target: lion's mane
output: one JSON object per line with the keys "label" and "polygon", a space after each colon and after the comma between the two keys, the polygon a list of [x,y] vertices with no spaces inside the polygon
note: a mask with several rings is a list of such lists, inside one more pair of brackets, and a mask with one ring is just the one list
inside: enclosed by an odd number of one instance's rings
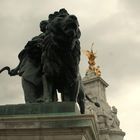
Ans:
{"label": "lion's mane", "polygon": [[44,40],[43,45],[44,45],[43,49],[42,58],[43,72],[46,76],[48,79],[52,79],[55,84],[56,87],[61,93],[62,87],[68,87],[72,85],[74,81],[78,80],[79,71],[80,51],[80,45],[79,38],[81,34],[79,29],[79,25],[77,19],[74,15],[64,14],[60,14],[50,21],[46,34],[46,38]]}

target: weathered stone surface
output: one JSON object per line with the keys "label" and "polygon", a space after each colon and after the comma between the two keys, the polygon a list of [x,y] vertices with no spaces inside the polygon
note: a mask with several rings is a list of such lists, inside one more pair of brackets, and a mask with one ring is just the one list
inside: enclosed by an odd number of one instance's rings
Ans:
{"label": "weathered stone surface", "polygon": [[97,102],[100,104],[100,107],[97,107],[92,103],[87,100],[86,100],[85,104],[86,108],[86,114],[94,114],[99,131],[100,136],[100,140],[123,140],[125,134],[120,128],[120,122],[117,116],[117,108],[114,106],[111,107],[107,102],[106,95],[106,88],[108,85],[101,77],[97,77],[94,73],[90,72],[92,73],[87,73],[83,80],[85,92],[89,97],[92,101]]}
{"label": "weathered stone surface", "polygon": [[92,115],[55,115],[57,116],[52,115],[48,116],[39,114],[41,115],[29,115],[22,116],[6,117],[0,117],[0,140],[49,140],[99,140],[98,130],[97,129],[94,116]]}
{"label": "weathered stone surface", "polygon": [[24,104],[12,105],[8,105],[0,106],[0,116],[11,115],[17,115],[15,116],[19,115],[34,114],[53,114],[51,113],[55,114],[59,113],[60,115],[60,113],[64,114],[62,113],[75,114],[80,114],[79,108],[78,107],[76,103],[74,102],[52,102],[48,103],[36,103]]}
{"label": "weathered stone surface", "polygon": [[99,131],[100,135],[100,140],[105,140],[103,139],[110,140],[123,140],[123,139],[125,135],[126,134],[122,131],[116,130],[112,130],[106,129],[108,130],[101,130]]}
{"label": "weathered stone surface", "polygon": [[105,91],[106,87],[108,87],[108,85],[101,77],[97,77],[91,74],[92,75],[88,75],[83,78],[83,82],[86,93],[87,94],[91,97],[93,98],[97,98],[106,102],[106,98]]}

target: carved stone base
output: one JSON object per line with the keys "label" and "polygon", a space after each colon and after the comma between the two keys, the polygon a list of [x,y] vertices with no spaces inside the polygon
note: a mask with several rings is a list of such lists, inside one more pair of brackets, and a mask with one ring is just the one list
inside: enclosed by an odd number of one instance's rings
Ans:
{"label": "carved stone base", "polygon": [[0,140],[99,140],[99,136],[94,117],[93,115],[83,115],[75,113],[62,113],[60,110],[61,114],[57,109],[56,114],[52,113],[47,114],[35,114],[29,115],[31,114],[17,115],[8,115],[4,116],[0,115]]}
{"label": "carved stone base", "polygon": [[125,134],[121,129],[119,130],[111,130],[106,129],[98,131],[100,132],[100,140],[123,140],[125,135]]}

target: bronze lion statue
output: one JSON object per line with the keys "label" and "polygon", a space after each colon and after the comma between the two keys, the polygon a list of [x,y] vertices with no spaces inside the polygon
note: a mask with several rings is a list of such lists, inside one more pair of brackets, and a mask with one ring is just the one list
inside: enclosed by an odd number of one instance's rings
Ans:
{"label": "bronze lion statue", "polygon": [[70,14],[64,9],[60,9],[60,10],[49,15],[48,20],[41,21],[40,26],[41,34],[31,39],[26,45],[24,49],[20,52],[18,57],[20,62],[16,68],[11,70],[9,67],[4,67],[0,72],[7,70],[10,76],[20,75],[22,78],[22,86],[24,91],[25,101],[26,103],[47,102],[57,101],[57,91],[61,93],[62,101],[71,101],[79,103],[81,113],[85,112],[84,102],[85,96],[83,88],[79,71],[80,53],[80,44],[79,40],[81,33],[79,28],[79,24],[76,16]]}
{"label": "bronze lion statue", "polygon": [[62,101],[72,101],[77,102],[77,100],[79,104],[81,109],[81,113],[84,113],[84,94],[82,86],[81,79],[79,72],[80,52],[80,44],[79,39],[81,34],[79,28],[79,24],[76,16],[72,15],[69,15],[65,9],[63,9],[58,12],[50,15],[49,22],[47,26],[47,31],[46,36],[43,42],[42,43],[42,55],[41,59],[43,76],[43,99],[45,102],[49,102],[53,101],[57,89],[62,95]]}

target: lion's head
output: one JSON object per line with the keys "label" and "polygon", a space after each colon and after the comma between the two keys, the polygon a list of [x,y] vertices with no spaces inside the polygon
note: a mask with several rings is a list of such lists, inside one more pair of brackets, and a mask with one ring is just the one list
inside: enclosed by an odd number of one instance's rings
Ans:
{"label": "lion's head", "polygon": [[79,28],[79,24],[77,19],[76,16],[72,15],[69,15],[67,11],[64,9],[62,9],[58,12],[53,13],[55,14],[50,14],[49,17],[47,26],[46,37],[43,42],[44,48],[43,46],[42,64],[44,65],[43,68],[43,72],[49,77],[58,77],[63,75],[66,73],[67,73],[67,77],[72,77],[69,79],[76,79],[78,76],[79,71],[80,53],[80,43],[79,39],[81,34]]}
{"label": "lion's head", "polygon": [[76,16],[72,15],[69,15],[67,11],[64,9],[62,9],[58,12],[53,13],[55,14],[50,14],[49,17],[49,23],[47,27],[48,31],[52,34],[53,34],[54,38],[58,41],[65,42],[71,42],[80,38],[81,33],[79,28],[79,24]]}

